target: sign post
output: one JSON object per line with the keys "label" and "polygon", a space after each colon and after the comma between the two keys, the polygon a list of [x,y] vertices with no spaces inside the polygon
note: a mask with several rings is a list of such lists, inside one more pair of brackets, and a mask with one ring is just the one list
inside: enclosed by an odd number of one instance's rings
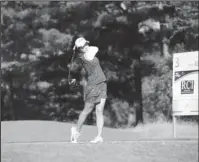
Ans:
{"label": "sign post", "polygon": [[195,52],[174,53],[173,56],[173,103],[172,107],[173,125],[173,133],[175,139],[176,137],[176,117],[179,116],[189,116],[198,115],[198,86],[199,68],[198,61],[198,51],[193,51]]}

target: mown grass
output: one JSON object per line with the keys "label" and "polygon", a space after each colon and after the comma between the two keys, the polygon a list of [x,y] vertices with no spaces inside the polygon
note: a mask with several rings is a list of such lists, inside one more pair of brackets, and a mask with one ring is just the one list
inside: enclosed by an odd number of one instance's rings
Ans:
{"label": "mown grass", "polygon": [[[198,161],[198,124],[182,123],[178,123],[177,130],[178,140],[173,140],[172,131],[172,123],[157,123],[140,125],[135,128],[123,129],[116,129],[104,128],[104,136],[105,142],[101,144],[89,144],[89,140],[93,138],[96,134],[96,127],[92,126],[84,126],[82,132],[83,133],[80,139],[81,144],[73,144],[69,143],[69,131],[72,124],[47,121],[12,121],[8,122],[1,122],[1,152],[1,158],[2,162],[81,162],[104,162],[102,161],[111,162],[153,162],[194,162]],[[110,141],[121,141],[116,143]]]}

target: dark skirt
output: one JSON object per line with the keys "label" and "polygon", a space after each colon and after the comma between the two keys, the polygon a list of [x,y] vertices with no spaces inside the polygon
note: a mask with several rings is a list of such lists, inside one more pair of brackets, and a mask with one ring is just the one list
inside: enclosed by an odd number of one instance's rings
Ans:
{"label": "dark skirt", "polygon": [[101,83],[94,85],[89,85],[89,84],[84,87],[84,102],[90,103],[94,103],[95,104],[100,102],[102,98],[107,98],[107,83],[105,82],[101,82]]}

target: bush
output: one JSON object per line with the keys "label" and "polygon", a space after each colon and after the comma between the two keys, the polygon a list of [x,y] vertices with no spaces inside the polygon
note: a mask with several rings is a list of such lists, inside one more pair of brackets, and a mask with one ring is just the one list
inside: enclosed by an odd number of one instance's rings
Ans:
{"label": "bush", "polygon": [[155,68],[158,68],[158,73],[152,75],[148,77],[144,77],[143,80],[142,88],[143,92],[143,110],[149,117],[150,118],[154,120],[170,120],[172,115],[172,79],[171,58],[168,60],[160,60],[159,64],[155,64]]}

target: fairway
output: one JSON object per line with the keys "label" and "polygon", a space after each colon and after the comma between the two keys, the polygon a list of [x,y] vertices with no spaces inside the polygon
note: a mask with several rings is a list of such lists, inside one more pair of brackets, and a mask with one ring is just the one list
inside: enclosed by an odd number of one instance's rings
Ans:
{"label": "fairway", "polygon": [[71,144],[69,141],[69,131],[71,124],[55,122],[41,121],[19,121],[15,122],[1,122],[2,126],[1,131],[2,131],[1,142],[1,158],[2,162],[81,162],[133,162],[190,162],[198,162],[198,141],[197,136],[198,134],[197,125],[182,124],[178,125],[178,130],[177,132],[179,135],[178,139],[172,139],[172,125],[168,123],[160,124],[148,124],[129,129],[116,129],[104,128],[104,134],[105,142],[101,144],[90,144],[89,140],[95,136],[96,132],[96,128],[92,126],[84,126],[83,131],[83,135],[81,136],[79,144]]}

